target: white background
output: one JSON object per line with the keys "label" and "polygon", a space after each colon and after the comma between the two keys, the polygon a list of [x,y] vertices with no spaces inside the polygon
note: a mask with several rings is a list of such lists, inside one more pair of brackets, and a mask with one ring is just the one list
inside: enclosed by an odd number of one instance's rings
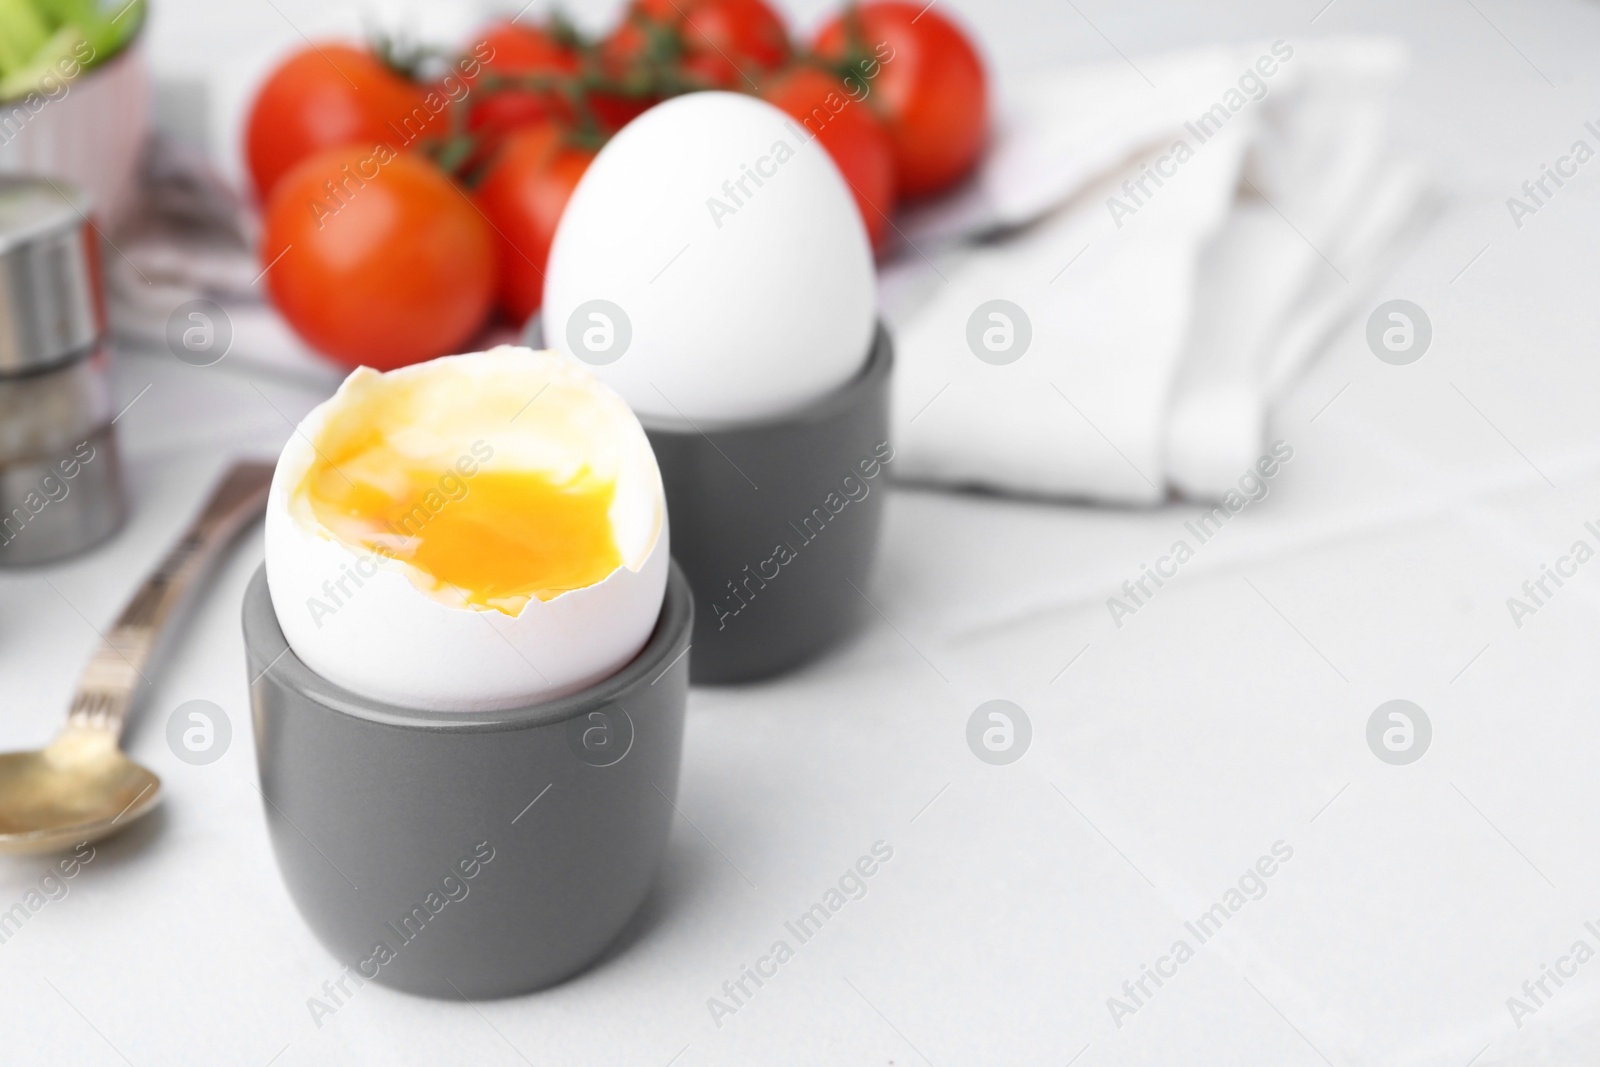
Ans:
{"label": "white background", "polygon": [[[1336,0],[1311,24],[1325,0],[1221,4],[954,2],[985,43],[996,76],[1207,42],[1384,31],[1409,41],[1416,65],[1399,101],[1398,138],[1431,161],[1440,189],[1434,224],[1378,294],[1418,302],[1434,323],[1432,350],[1408,368],[1379,363],[1353,320],[1276,416],[1272,433],[1296,449],[1265,501],[1246,510],[1119,630],[1104,599],[1167,548],[1198,509],[1102,510],[895,489],[867,628],[845,648],[792,677],[763,686],[692,693],[679,818],[656,892],[618,950],[583,976],[539,995],[474,1005],[421,1000],[370,986],[318,1028],[306,1003],[339,968],[294,913],[274,867],[256,791],[238,612],[243,585],[262,557],[259,533],[245,538],[191,617],[127,737],[130,751],[164,778],[166,803],[98,857],[0,951],[0,1059],[9,1064],[615,1063],[622,1064],[1481,1064],[1592,1062],[1600,962],[1591,962],[1518,1031],[1505,1000],[1600,921],[1599,562],[1517,629],[1505,602],[1600,517],[1597,161],[1516,229],[1504,201],[1600,120],[1600,8],[1580,2]],[[63,565],[0,576],[0,748],[38,747],[51,737],[93,643],[233,454],[273,454],[318,393],[228,365],[191,369],[164,353],[126,353],[116,374],[122,403],[146,391],[120,422],[136,505],[129,527],[107,548]],[[311,0],[156,1],[149,50],[159,73],[235,81],[330,16]],[[879,839],[895,849],[861,901],[850,904],[733,1018],[714,1026],[705,1003]],[[1278,839],[1295,852],[1254,900],[1119,1029],[1105,1004]],[[1363,734],[1373,708],[1399,696],[1427,709],[1435,739],[1420,763],[1394,768],[1373,757]],[[165,718],[189,699],[214,700],[232,718],[234,745],[215,765],[187,766],[166,749]],[[967,716],[996,696],[1018,702],[1033,720],[1033,747],[1015,765],[986,766],[965,745]],[[0,861],[0,909],[38,883],[44,860]]]}

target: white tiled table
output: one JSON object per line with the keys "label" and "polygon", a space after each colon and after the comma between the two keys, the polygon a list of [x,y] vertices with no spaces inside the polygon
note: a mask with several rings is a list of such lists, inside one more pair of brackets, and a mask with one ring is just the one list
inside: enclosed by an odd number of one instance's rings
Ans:
{"label": "white tiled table", "polygon": [[[246,536],[191,616],[127,740],[169,790],[160,812],[100,848],[94,861],[0,950],[0,1060],[7,1064],[779,1063],[1416,1064],[1589,1063],[1600,1046],[1600,961],[1586,964],[1517,1030],[1505,1003],[1600,921],[1600,564],[1588,565],[1519,630],[1504,603],[1600,517],[1598,162],[1517,230],[1503,202],[1600,117],[1600,8],[1570,1],[1526,9],[1502,0],[1387,5],[1359,0],[1313,1],[1189,11],[1101,3],[964,5],[1002,64],[1022,67],[1214,40],[1389,29],[1413,43],[1418,67],[1401,100],[1400,133],[1434,162],[1442,195],[1437,221],[1379,294],[1418,302],[1436,334],[1426,359],[1403,369],[1374,360],[1353,322],[1277,416],[1273,433],[1296,448],[1265,501],[1246,510],[1119,630],[1104,600],[1173,542],[1197,507],[1119,512],[900,490],[891,493],[882,565],[868,592],[885,617],[825,661],[773,685],[692,693],[679,819],[658,887],[630,935],[602,965],[546,994],[478,1005],[418,1000],[369,985],[318,1026],[306,1004],[339,969],[295,914],[273,867],[254,779],[238,607],[262,541]],[[117,370],[124,400],[150,387],[121,421],[137,508],[127,530],[99,553],[42,571],[0,575],[0,748],[37,746],[51,736],[90,646],[233,453],[273,453],[320,392],[235,368],[190,369],[162,353],[130,353]],[[863,899],[849,903],[720,1028],[706,1006],[878,840],[894,848]],[[963,738],[973,708],[999,696],[1025,707],[1035,734],[1025,758],[1002,768],[977,761]],[[234,745],[215,765],[187,766],[165,747],[165,716],[196,697],[226,709]],[[1435,738],[1420,763],[1386,766],[1365,745],[1367,716],[1396,696],[1426,708]],[[1185,929],[1280,840],[1293,855],[1206,944]],[[1106,1003],[1183,937],[1196,953],[1117,1026]],[[43,860],[0,862],[0,909],[39,883]],[[157,58],[184,40],[171,23],[154,38]]]}

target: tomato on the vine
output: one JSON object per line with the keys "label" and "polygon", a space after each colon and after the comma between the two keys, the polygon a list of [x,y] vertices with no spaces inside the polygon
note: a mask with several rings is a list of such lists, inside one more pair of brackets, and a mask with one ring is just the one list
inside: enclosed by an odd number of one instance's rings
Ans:
{"label": "tomato on the vine", "polygon": [[881,122],[864,102],[853,98],[840,78],[815,67],[799,66],[783,73],[765,87],[762,94],[765,99],[798,120],[825,147],[850,188],[874,247],[880,247],[889,230],[889,217],[895,206],[895,172],[892,146]]}
{"label": "tomato on the vine", "polygon": [[844,66],[871,86],[870,101],[884,118],[894,148],[899,192],[906,197],[924,196],[944,190],[966,176],[977,163],[989,133],[987,82],[981,59],[963,31],[935,10],[902,0],[872,0],[831,19],[818,34],[814,51]]}
{"label": "tomato on the vine", "polygon": [[702,0],[685,8],[683,30],[686,52],[685,66],[713,85],[726,88],[743,87],[759,79],[762,73],[776,69],[789,58],[791,50],[786,30],[779,16],[762,0]]}
{"label": "tomato on the vine", "polygon": [[508,75],[574,72],[578,66],[578,57],[575,51],[552,34],[536,26],[524,25],[509,18],[488,24],[477,36],[473,54],[482,57],[479,72],[466,80],[476,85],[485,72]]}
{"label": "tomato on the vine", "polygon": [[661,101],[661,97],[649,92],[628,92],[612,90],[594,89],[585,94],[587,106],[596,123],[600,134],[607,137],[617,132],[638,116]]}
{"label": "tomato on the vine", "polygon": [[300,50],[272,72],[257,94],[246,123],[246,159],[261,203],[266,203],[279,179],[298,163],[321,150],[350,144],[372,146],[382,141],[397,149],[443,123],[439,116],[425,105],[428,90],[398,74],[366,49],[331,43]]}
{"label": "tomato on the vine", "polygon": [[489,25],[480,35],[476,51],[487,54],[475,76],[467,79],[470,86],[468,128],[490,146],[519,126],[552,119],[571,120],[571,106],[555,83],[557,79],[578,74],[581,60],[578,54],[545,31],[506,20]]}
{"label": "tomato on the vine", "polygon": [[542,305],[545,268],[553,236],[565,206],[596,153],[565,143],[563,130],[550,123],[519,129],[505,139],[476,193],[477,202],[496,232],[495,245],[498,258],[498,305],[514,321],[521,324]]}
{"label": "tomato on the vine", "polygon": [[341,363],[387,370],[462,349],[482,326],[494,298],[495,268],[491,230],[467,196],[425,158],[379,146],[350,145],[325,151],[303,161],[277,182],[266,210],[260,251],[274,305],[309,344]]}
{"label": "tomato on the vine", "polygon": [[702,87],[745,89],[760,81],[760,76],[780,67],[791,55],[791,44],[781,18],[762,0],[634,0],[622,22],[601,47],[610,64],[624,66],[641,62],[676,66],[678,73]]}

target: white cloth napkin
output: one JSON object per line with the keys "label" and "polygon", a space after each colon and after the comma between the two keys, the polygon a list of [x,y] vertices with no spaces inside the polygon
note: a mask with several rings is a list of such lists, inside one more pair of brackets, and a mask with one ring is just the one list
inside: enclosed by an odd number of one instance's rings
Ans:
{"label": "white cloth napkin", "polygon": [[[1388,94],[1405,65],[1399,45],[1382,40],[1335,40],[1208,49],[1141,62],[1071,69],[1022,85],[978,177],[960,194],[909,217],[903,227],[909,250],[883,272],[883,302],[898,342],[892,418],[901,477],[934,483],[1136,504],[1154,503],[1172,494],[1221,498],[1265,451],[1266,412],[1334,327],[1367,292],[1414,212],[1423,188],[1419,169],[1388,157],[1383,136]],[[1014,363],[978,358],[984,328],[1000,343],[1013,312],[994,320],[982,306],[997,299],[1016,305],[1028,324],[1009,323],[1014,338],[1032,334]]]}

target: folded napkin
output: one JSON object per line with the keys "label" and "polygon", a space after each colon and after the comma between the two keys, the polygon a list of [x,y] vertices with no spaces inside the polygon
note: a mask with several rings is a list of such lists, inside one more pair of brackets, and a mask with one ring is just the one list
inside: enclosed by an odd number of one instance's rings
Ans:
{"label": "folded napkin", "polygon": [[1292,383],[1326,336],[1368,293],[1415,213],[1424,186],[1417,166],[1390,158],[1383,143],[1387,99],[1405,63],[1400,46],[1386,40],[1336,40],[1200,50],[1152,60],[1066,70],[1021,85],[978,176],[959,194],[905,219],[906,249],[883,273],[883,304],[898,341],[891,416],[901,478],[1030,494],[1148,505],[1172,495],[1219,499],[1268,451],[1265,430],[1269,405]]}

